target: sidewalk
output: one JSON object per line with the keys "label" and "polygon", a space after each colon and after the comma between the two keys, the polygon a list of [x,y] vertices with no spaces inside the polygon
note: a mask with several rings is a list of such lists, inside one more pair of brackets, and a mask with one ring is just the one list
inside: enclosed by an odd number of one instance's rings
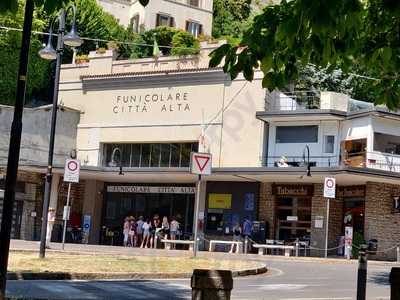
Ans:
{"label": "sidewalk", "polygon": [[[190,257],[193,255],[193,251],[183,250],[173,250],[140,248],[136,248],[116,246],[94,245],[74,244],[65,244],[65,252],[74,253],[84,253],[92,255],[99,255],[106,254],[132,256],[150,256],[173,257]],[[222,252],[217,252],[199,251],[198,256],[203,258],[224,259],[249,260],[254,260],[266,262],[271,261],[300,262],[328,263],[347,264],[356,264],[359,262],[355,259],[349,260],[342,258],[332,257],[328,258],[293,256],[287,257],[276,255],[265,255],[261,256],[257,254],[233,254]],[[11,240],[10,249],[16,251],[39,251],[39,242],[35,241]],[[382,265],[399,266],[400,264],[396,262],[368,260],[368,263],[376,265]],[[51,249],[46,249],[46,251],[62,251],[62,247],[61,243],[51,243]]]}

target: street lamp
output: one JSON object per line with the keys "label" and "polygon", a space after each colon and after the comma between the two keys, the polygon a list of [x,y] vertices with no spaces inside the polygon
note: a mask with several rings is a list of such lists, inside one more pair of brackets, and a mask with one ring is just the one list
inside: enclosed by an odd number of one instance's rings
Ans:
{"label": "street lamp", "polygon": [[[303,161],[305,165],[306,163],[307,167],[307,177],[311,177],[311,173],[310,158],[310,149],[308,145],[306,145],[303,151]],[[307,161],[306,158],[306,151],[307,153]]]}
{"label": "street lamp", "polygon": [[[111,156],[111,161],[108,165],[111,167],[117,167],[119,164],[119,175],[125,175],[123,174],[122,165],[122,150],[121,152],[120,148],[116,147],[117,148],[114,148],[112,153]],[[119,158],[117,162],[115,158],[115,157],[118,150],[119,154]]]}
{"label": "street lamp", "polygon": [[[73,47],[79,47],[83,42],[77,34],[76,31],[76,7],[72,5],[65,9],[61,9],[57,18],[59,25],[57,39],[57,46],[56,51],[52,45],[52,30],[55,22],[53,21],[50,26],[50,33],[48,42],[45,48],[39,51],[39,54],[43,59],[52,60],[56,59],[56,65],[55,80],[53,98],[50,135],[49,142],[48,164],[46,176],[44,196],[42,218],[40,249],[40,258],[45,258],[46,238],[48,217],[48,213],[51,189],[54,148],[57,114],[59,83],[60,77],[61,61],[64,48],[64,44]],[[73,12],[73,20],[71,30],[68,34],[65,35],[65,20],[71,8]]]}

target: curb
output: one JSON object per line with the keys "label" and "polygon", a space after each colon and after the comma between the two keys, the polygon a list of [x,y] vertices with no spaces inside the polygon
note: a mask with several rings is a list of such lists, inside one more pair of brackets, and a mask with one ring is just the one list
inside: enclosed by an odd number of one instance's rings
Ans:
{"label": "curb", "polygon": [[[119,280],[128,280],[151,279],[168,279],[187,278],[191,278],[192,273],[122,273],[79,273],[57,272],[42,272],[38,273],[30,272],[9,272],[7,275],[7,280],[108,280],[112,279]],[[269,271],[265,265],[260,266],[260,267],[252,269],[236,271],[231,272],[233,277],[239,277],[263,274]]]}

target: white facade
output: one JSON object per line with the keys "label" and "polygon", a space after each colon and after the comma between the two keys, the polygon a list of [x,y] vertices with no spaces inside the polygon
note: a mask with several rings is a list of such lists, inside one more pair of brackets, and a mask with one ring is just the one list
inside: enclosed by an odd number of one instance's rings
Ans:
{"label": "white facade", "polygon": [[[124,27],[133,26],[133,30],[136,31],[153,29],[158,26],[163,25],[174,27],[184,30],[190,31],[196,35],[200,34],[211,35],[212,28],[213,8],[213,0],[151,0],[145,8],[136,0],[97,0],[105,11],[115,16]],[[200,31],[198,33],[192,26],[198,26]],[[164,21],[168,24],[163,24]]]}
{"label": "white facade", "polygon": [[157,60],[152,58],[126,61],[114,61],[110,51],[102,55],[93,54],[90,63],[86,65],[63,65],[61,74],[60,97],[65,105],[81,112],[81,116],[77,134],[77,152],[83,166],[104,167],[104,148],[109,144],[144,144],[201,143],[201,134],[204,127],[206,148],[213,156],[213,167],[262,167],[262,160],[264,123],[255,118],[255,112],[263,109],[265,96],[265,91],[261,85],[262,74],[257,71],[255,81],[248,83],[243,77],[232,81],[219,69],[208,69],[208,51],[202,51],[202,56],[180,58],[176,57],[162,57]]}
{"label": "white facade", "polygon": [[304,166],[305,160],[304,156],[308,155],[307,146],[310,151],[310,161],[313,166],[320,167],[337,167],[344,166],[370,168],[388,171],[400,172],[400,135],[398,131],[400,124],[400,115],[395,112],[390,112],[383,108],[375,107],[371,104],[353,100],[345,95],[329,92],[322,92],[318,98],[308,95],[296,95],[280,93],[274,93],[268,97],[266,112],[258,114],[260,118],[268,123],[268,156],[264,158],[264,165],[268,167],[276,167],[281,166],[284,161],[290,167],[297,167]]}

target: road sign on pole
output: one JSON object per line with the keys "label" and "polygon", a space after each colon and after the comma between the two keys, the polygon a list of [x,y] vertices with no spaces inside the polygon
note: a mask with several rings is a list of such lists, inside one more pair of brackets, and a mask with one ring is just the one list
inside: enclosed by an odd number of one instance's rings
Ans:
{"label": "road sign on pole", "polygon": [[326,176],[324,183],[324,197],[327,198],[335,198],[336,185],[336,181],[335,178],[327,177]]}
{"label": "road sign on pole", "polygon": [[198,233],[199,211],[200,203],[201,177],[203,175],[210,175],[212,167],[212,155],[208,153],[199,153],[191,152],[191,173],[198,175],[198,179],[196,193],[195,205],[194,224],[194,251],[193,253],[195,258],[197,256],[198,246]]}
{"label": "road sign on pole", "polygon": [[326,223],[325,242],[325,258],[327,258],[328,254],[328,245],[329,225],[329,221],[330,199],[335,197],[336,186],[336,182],[335,178],[327,177],[326,177],[324,181],[324,197],[327,198],[327,205],[326,220],[325,225]]}
{"label": "road sign on pole", "polygon": [[67,159],[65,164],[64,177],[64,182],[79,183],[80,164],[79,160],[75,159]]}
{"label": "road sign on pole", "polygon": [[209,175],[211,174],[212,164],[212,155],[208,153],[198,153],[192,152],[191,155],[191,173],[199,175]]}

